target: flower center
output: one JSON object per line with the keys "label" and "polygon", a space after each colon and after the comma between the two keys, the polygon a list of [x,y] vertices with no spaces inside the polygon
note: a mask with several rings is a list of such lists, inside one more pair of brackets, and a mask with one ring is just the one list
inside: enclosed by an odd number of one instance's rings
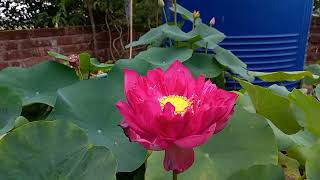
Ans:
{"label": "flower center", "polygon": [[182,96],[171,95],[169,96],[165,96],[160,98],[159,101],[162,108],[164,108],[165,104],[169,102],[175,107],[175,113],[180,114],[186,112],[187,107],[191,106],[192,103],[186,97]]}

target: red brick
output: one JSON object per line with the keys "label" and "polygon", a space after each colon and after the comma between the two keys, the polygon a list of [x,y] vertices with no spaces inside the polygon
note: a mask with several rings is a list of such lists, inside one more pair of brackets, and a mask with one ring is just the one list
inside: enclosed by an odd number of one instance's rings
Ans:
{"label": "red brick", "polygon": [[25,59],[25,60],[20,62],[20,66],[23,67],[29,67],[39,63],[40,62],[44,60],[45,59],[33,58],[27,58],[29,59]]}
{"label": "red brick", "polygon": [[3,69],[9,66],[7,63],[4,63],[0,62],[0,69]]}
{"label": "red brick", "polygon": [[45,38],[43,39],[33,39],[32,42],[33,47],[41,47],[48,46],[52,46],[53,42],[52,44],[52,39],[50,38]]}
{"label": "red brick", "polygon": [[19,67],[21,66],[20,62],[9,62],[9,64],[10,66]]}
{"label": "red brick", "polygon": [[30,37],[34,38],[35,37],[46,37],[59,36],[63,34],[63,29],[59,28],[60,29],[56,28],[39,28],[41,29],[36,29],[31,31],[30,36]]}
{"label": "red brick", "polygon": [[18,50],[14,50],[12,51],[7,51],[7,55],[6,59],[3,60],[7,61],[12,60],[16,60],[20,59],[20,55],[19,57],[20,52]]}
{"label": "red brick", "polygon": [[73,40],[72,36],[60,36],[62,37],[58,37],[57,42],[58,45],[68,45],[73,44],[72,40]]}
{"label": "red brick", "polygon": [[319,43],[320,45],[320,33],[318,34],[319,33],[314,33],[310,35],[309,42],[314,43]]}
{"label": "red brick", "polygon": [[97,48],[100,49],[104,49],[109,47],[109,42],[105,41],[101,41],[97,43]]}
{"label": "red brick", "polygon": [[19,45],[19,49],[29,49],[33,47],[33,41],[30,39],[24,39],[26,40],[22,40],[17,43],[19,43],[18,47]]}
{"label": "red brick", "polygon": [[71,52],[77,52],[78,50],[77,46],[75,45],[66,45],[64,46],[60,46],[61,50],[62,51],[60,52],[65,54]]}
{"label": "red brick", "polygon": [[80,43],[82,44],[78,44],[77,47],[78,48],[77,51],[86,51],[92,49],[92,44],[90,43]]}
{"label": "red brick", "polygon": [[24,39],[28,39],[29,37],[29,32],[31,31],[25,30],[15,30],[13,31],[1,31],[0,34],[0,40],[13,40]]}
{"label": "red brick", "polygon": [[104,41],[109,40],[109,34],[106,32],[101,32],[96,34],[96,38],[99,42],[99,40]]}
{"label": "red brick", "polygon": [[68,35],[84,34],[91,34],[91,27],[89,26],[75,26],[71,27],[65,28],[65,34]]}
{"label": "red brick", "polygon": [[34,56],[34,52],[31,50],[13,50],[11,51],[7,51],[8,55],[7,54],[7,59],[5,59],[9,61],[11,60],[18,61],[16,60],[22,59],[29,58]]}
{"label": "red brick", "polygon": [[0,63],[2,61],[6,61],[8,58],[8,52],[7,51],[4,51],[0,52]]}
{"label": "red brick", "polygon": [[320,17],[313,16],[315,17],[312,18],[312,24],[315,25],[320,25]]}
{"label": "red brick", "polygon": [[[91,30],[91,26],[73,26],[75,27],[55,28],[38,29],[28,30],[6,31],[0,32],[0,62],[10,66],[29,66],[49,58],[46,51],[51,50],[67,55],[83,52],[90,52],[92,55],[93,47],[93,39]],[[100,60],[105,61],[111,59],[109,47],[109,33],[101,26],[97,26],[96,31],[97,29],[98,51],[97,56]],[[126,29],[123,29],[123,33],[122,35],[125,45],[127,40],[128,34]],[[112,32],[112,38],[114,39],[119,36],[119,32]],[[124,53],[124,57],[128,56],[128,51],[121,50],[120,54]],[[115,45],[120,49],[119,41],[117,41]],[[134,37],[138,37],[140,33],[134,33]],[[317,46],[316,41],[310,44]],[[139,49],[134,51],[135,55],[139,50]],[[309,51],[314,52],[314,48]]]}
{"label": "red brick", "polygon": [[18,48],[18,43],[17,45],[16,41],[0,41],[0,51],[13,50]]}
{"label": "red brick", "polygon": [[33,51],[33,57],[44,57],[48,56],[48,51],[52,51],[53,49],[50,47],[38,47],[36,48],[35,48],[31,51]]}
{"label": "red brick", "polygon": [[73,36],[72,41],[73,44],[84,43],[91,42],[92,40],[92,35],[85,34],[81,35]]}

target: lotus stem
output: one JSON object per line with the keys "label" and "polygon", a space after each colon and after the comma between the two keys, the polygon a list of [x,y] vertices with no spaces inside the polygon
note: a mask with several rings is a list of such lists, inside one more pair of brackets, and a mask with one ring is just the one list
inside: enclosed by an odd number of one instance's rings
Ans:
{"label": "lotus stem", "polygon": [[208,54],[208,42],[206,42],[206,46],[205,53]]}
{"label": "lotus stem", "polygon": [[178,174],[173,171],[172,174],[172,178],[173,180],[177,180],[178,178]]}
{"label": "lotus stem", "polygon": [[166,24],[168,21],[167,16],[164,8],[162,8],[164,17]]}
{"label": "lotus stem", "polygon": [[[130,44],[132,44],[133,40],[133,0],[130,0],[130,15],[129,20],[130,18],[129,22],[130,20]],[[132,45],[131,47],[130,45],[129,54],[129,59],[132,59],[133,49]]]}
{"label": "lotus stem", "polygon": [[174,22],[176,26],[177,24],[177,2],[178,1],[174,0]]}

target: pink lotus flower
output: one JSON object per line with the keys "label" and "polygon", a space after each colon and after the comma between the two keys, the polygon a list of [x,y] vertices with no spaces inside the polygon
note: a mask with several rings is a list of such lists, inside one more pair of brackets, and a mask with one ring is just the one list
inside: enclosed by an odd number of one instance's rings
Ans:
{"label": "pink lotus flower", "polygon": [[117,103],[117,107],[124,118],[120,125],[130,140],[140,143],[145,149],[158,151],[165,150],[165,156],[163,164],[167,171],[171,170],[177,173],[183,172],[193,164],[194,160],[194,153],[193,148],[203,144],[214,134],[218,133],[225,127],[233,112],[234,105],[237,98],[237,94],[220,89],[209,81],[205,82],[205,78],[201,74],[196,80],[190,72],[180,61],[176,60],[165,73],[159,68],[148,71],[147,76],[141,76],[133,70],[125,69],[125,94],[128,102],[120,101]]}

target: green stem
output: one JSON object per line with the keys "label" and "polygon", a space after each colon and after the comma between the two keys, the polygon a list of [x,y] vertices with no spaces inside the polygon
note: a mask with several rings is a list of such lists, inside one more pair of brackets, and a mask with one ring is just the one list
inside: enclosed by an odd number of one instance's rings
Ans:
{"label": "green stem", "polygon": [[208,42],[206,42],[206,46],[205,53],[208,54]]}
{"label": "green stem", "polygon": [[[132,44],[133,40],[133,0],[130,0],[130,15],[129,19],[130,23],[130,44]],[[133,48],[134,47],[130,46],[129,53],[129,59],[132,59],[133,52]]]}
{"label": "green stem", "polygon": [[178,174],[173,171],[172,174],[172,178],[173,180],[177,180],[178,178]]}
{"label": "green stem", "polygon": [[164,17],[165,19],[166,24],[168,21],[166,13],[164,8],[162,8]]}
{"label": "green stem", "polygon": [[[164,17],[165,19],[166,24],[168,21],[166,13],[164,8],[162,8]],[[172,47],[172,42],[170,38],[169,37],[170,47]]]}
{"label": "green stem", "polygon": [[194,30],[195,26],[195,19],[193,19],[192,24],[192,30]]}
{"label": "green stem", "polygon": [[174,2],[174,20],[176,26],[177,24],[177,4],[176,0],[174,0],[173,4]]}

